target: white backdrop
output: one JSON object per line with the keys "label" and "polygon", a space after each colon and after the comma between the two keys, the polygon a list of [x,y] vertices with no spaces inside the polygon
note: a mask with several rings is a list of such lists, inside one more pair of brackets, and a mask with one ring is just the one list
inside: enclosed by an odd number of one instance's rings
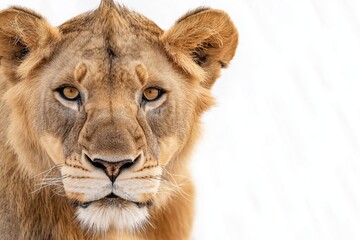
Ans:
{"label": "white backdrop", "polygon": [[[236,56],[228,70],[224,70],[213,91],[218,100],[217,106],[204,116],[204,134],[192,161],[193,176],[198,189],[196,222],[193,235],[195,240],[253,240],[271,239],[282,240],[302,239],[347,240],[360,239],[360,52],[360,1],[356,0],[216,0],[185,0],[179,1],[153,0],[122,0],[125,5],[144,14],[164,29],[169,28],[175,20],[188,10],[203,5],[226,10],[237,26],[240,34],[240,44]],[[59,25],[64,21],[84,11],[96,8],[99,0],[69,0],[57,1],[35,0],[0,0],[0,9],[14,4],[27,6],[40,12],[54,25]]]}

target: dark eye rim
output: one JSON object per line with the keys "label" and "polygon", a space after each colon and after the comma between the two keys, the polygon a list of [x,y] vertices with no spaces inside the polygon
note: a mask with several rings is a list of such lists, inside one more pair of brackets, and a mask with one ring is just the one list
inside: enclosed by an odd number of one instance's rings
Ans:
{"label": "dark eye rim", "polygon": [[[59,87],[54,90],[54,91],[58,92],[58,93],[64,100],[74,102],[80,102],[81,100],[81,94],[78,88],[75,87],[71,85],[63,85]],[[77,89],[78,93],[79,93],[77,97],[72,99],[69,98],[65,96],[64,91],[65,88],[73,88]]]}
{"label": "dark eye rim", "polygon": [[[154,86],[150,86],[146,88],[142,91],[142,100],[146,102],[152,102],[156,101],[162,97],[164,93],[165,93],[167,92],[163,89],[159,87]],[[151,89],[152,88],[157,89],[159,92],[158,96],[154,99],[150,100],[148,99],[144,96],[144,92],[149,89]]]}

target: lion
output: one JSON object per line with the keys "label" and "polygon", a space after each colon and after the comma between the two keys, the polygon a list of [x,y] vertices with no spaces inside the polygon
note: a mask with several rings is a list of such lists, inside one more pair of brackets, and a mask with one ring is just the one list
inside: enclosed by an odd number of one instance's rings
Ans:
{"label": "lion", "polygon": [[168,30],[163,30],[149,19],[110,0],[102,0],[98,9],[80,15],[57,27],[52,27],[42,16],[26,8],[13,7],[0,11],[0,92],[1,96],[0,137],[0,235],[2,240],[23,239],[152,239],[190,239],[194,214],[194,189],[188,165],[191,152],[200,134],[201,115],[213,105],[214,101],[210,91],[222,68],[226,67],[234,56],[238,42],[238,33],[232,21],[224,11],[207,8],[199,8],[189,12],[182,17]]}

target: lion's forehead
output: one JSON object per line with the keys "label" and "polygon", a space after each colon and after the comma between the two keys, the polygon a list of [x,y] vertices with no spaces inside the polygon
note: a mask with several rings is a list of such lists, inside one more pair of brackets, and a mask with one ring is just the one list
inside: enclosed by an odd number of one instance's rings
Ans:
{"label": "lion's forehead", "polygon": [[[133,40],[125,39],[128,37],[123,35],[110,41],[107,35],[101,35],[87,39],[86,35],[92,33],[82,33],[74,40],[70,44],[65,44],[58,51],[57,57],[52,61],[51,72],[55,74],[55,84],[64,80],[64,78],[80,82],[85,88],[90,89],[98,95],[107,95],[116,93],[126,97],[129,93],[133,98],[133,92],[139,90],[148,79],[153,80],[164,80],[166,85],[167,77],[175,74],[166,56],[157,48],[142,39],[134,38]],[[79,77],[82,79],[76,79],[77,72],[84,73]],[[85,69],[85,71],[78,71],[78,69]],[[53,69],[59,69],[55,72]]]}
{"label": "lion's forehead", "polygon": [[[109,62],[113,63],[122,67],[127,66],[134,68],[132,65],[139,61],[147,61],[150,57],[154,60],[157,50],[162,49],[159,37],[163,31],[150,20],[134,12],[121,8],[106,8],[106,12],[95,11],[77,17],[61,25],[59,29],[63,34],[63,42],[58,50],[59,55],[64,59],[71,57],[70,62],[83,61],[87,61],[95,63],[91,66],[95,72],[100,73],[109,66]],[[118,71],[124,69],[112,68]]]}

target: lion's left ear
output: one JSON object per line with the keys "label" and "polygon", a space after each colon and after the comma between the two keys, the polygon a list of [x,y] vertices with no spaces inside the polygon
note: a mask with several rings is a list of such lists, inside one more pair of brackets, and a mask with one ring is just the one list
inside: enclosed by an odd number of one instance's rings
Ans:
{"label": "lion's left ear", "polygon": [[[36,13],[28,9],[16,7],[11,7],[0,12],[0,68],[5,75],[11,82],[16,82],[21,75],[25,75],[26,70],[31,68],[32,65],[34,65],[45,56],[49,54],[48,48],[60,37],[57,29],[50,26],[44,18]],[[22,71],[18,68],[26,59],[33,57],[27,66]]]}
{"label": "lion's left ear", "polygon": [[207,88],[211,87],[220,74],[220,69],[227,66],[230,61],[233,57],[238,43],[238,33],[233,23],[228,15],[224,11],[205,8],[200,8],[190,12],[178,20],[169,30],[164,32],[160,39],[161,39],[167,52],[176,63],[190,75],[200,80],[202,85]]}

